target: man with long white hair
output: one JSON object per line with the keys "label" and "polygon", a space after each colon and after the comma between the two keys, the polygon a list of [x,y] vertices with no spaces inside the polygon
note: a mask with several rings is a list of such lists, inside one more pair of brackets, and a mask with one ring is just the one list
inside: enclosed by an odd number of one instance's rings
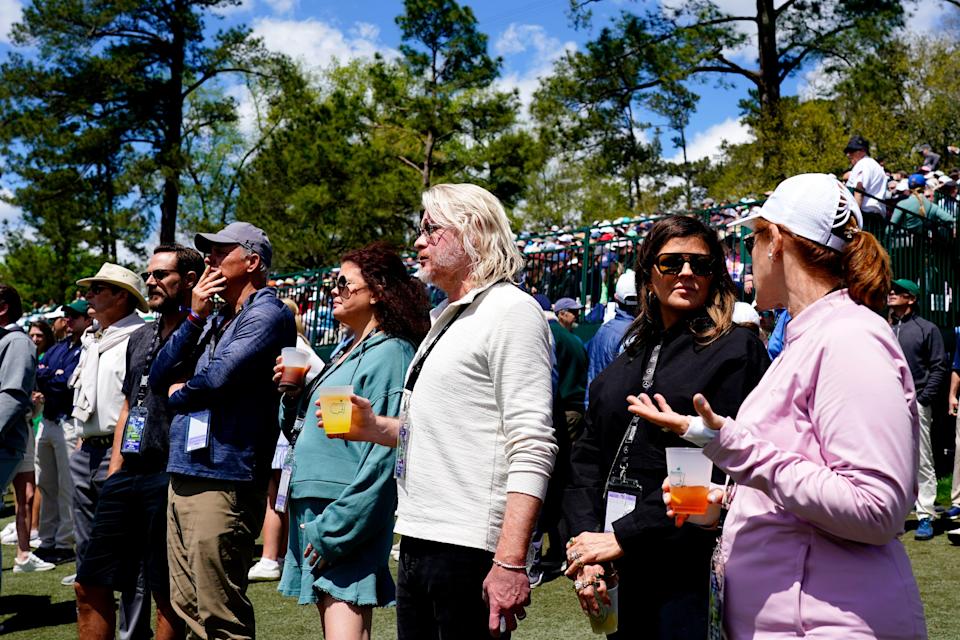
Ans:
{"label": "man with long white hair", "polygon": [[490,192],[471,184],[438,184],[423,194],[424,213],[416,246],[422,277],[445,292],[448,299],[432,312],[433,324],[408,371],[400,418],[374,417],[367,400],[355,396],[352,431],[346,437],[397,447],[398,515],[395,531],[402,535],[397,595],[399,639],[501,637],[515,628],[529,602],[529,585],[526,573],[529,542],[558,450],[551,423],[551,334],[537,302],[512,283],[523,264],[502,205]]}

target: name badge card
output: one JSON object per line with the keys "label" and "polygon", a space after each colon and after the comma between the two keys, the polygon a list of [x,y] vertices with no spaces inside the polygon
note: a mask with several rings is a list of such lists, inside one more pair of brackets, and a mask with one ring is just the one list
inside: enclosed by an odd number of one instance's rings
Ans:
{"label": "name badge card", "polygon": [[209,434],[210,412],[208,409],[190,414],[185,447],[186,452],[190,452],[207,448],[209,445]]}
{"label": "name badge card", "polygon": [[135,454],[140,453],[147,414],[147,410],[141,406],[130,408],[124,430],[121,447],[121,453],[131,453]]}
{"label": "name badge card", "polygon": [[605,515],[604,532],[608,533],[613,531],[612,523],[632,512],[635,508],[637,497],[631,494],[609,491],[607,495],[607,502]]}

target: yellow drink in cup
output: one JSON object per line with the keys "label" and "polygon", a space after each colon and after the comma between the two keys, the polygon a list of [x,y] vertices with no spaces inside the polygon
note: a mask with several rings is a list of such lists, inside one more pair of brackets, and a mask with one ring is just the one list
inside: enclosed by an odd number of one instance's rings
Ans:
{"label": "yellow drink in cup", "polygon": [[350,432],[352,409],[350,398],[354,389],[350,386],[320,387],[318,391],[324,430],[330,434],[341,434]]}

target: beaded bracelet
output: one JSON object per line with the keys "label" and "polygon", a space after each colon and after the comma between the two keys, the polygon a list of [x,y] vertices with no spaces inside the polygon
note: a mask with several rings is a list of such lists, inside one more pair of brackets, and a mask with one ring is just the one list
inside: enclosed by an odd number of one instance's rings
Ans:
{"label": "beaded bracelet", "polygon": [[526,565],[513,565],[505,563],[495,558],[491,561],[496,565],[500,567],[508,570],[521,571],[526,571],[527,567]]}

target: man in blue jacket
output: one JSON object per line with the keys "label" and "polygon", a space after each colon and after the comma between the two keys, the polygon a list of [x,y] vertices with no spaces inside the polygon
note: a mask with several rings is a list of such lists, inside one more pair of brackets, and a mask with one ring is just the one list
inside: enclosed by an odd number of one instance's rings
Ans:
{"label": "man in blue jacket", "polygon": [[[149,384],[156,392],[168,395],[168,405],[175,414],[170,427],[169,473],[170,485],[167,538],[172,607],[188,626],[188,634],[204,637],[255,638],[254,610],[246,591],[255,542],[263,521],[272,456],[279,431],[277,419],[279,395],[272,381],[274,363],[282,348],[295,345],[296,331],[292,314],[277,298],[275,289],[265,286],[273,249],[264,231],[248,223],[234,222],[215,234],[196,234],[195,244],[206,256],[207,267],[192,293],[192,307],[185,322],[172,334],[152,365]],[[176,371],[194,362],[190,379],[178,379]],[[214,296],[224,300],[221,310],[214,312]]]}
{"label": "man in blue jacket", "polygon": [[593,379],[615,360],[621,351],[623,338],[628,328],[635,318],[638,303],[637,296],[635,271],[627,270],[618,278],[615,289],[616,312],[613,318],[603,324],[587,345],[588,362],[587,383],[585,405],[589,403],[589,387]]}

